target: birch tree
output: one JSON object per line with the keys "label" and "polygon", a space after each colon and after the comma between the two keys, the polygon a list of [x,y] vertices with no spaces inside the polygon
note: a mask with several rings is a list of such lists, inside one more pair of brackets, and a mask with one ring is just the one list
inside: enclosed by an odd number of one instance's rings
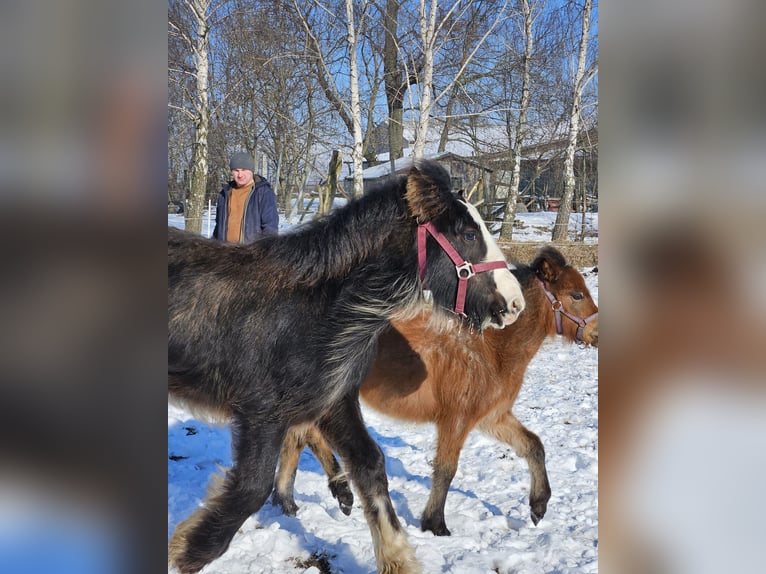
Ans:
{"label": "birch tree", "polygon": [[[437,22],[437,13],[439,9],[439,0],[430,0],[430,4],[425,0],[420,0],[419,7],[419,28],[422,47],[422,71],[418,83],[418,102],[419,114],[416,126],[416,136],[413,152],[415,158],[423,158],[432,107],[442,98],[452,90],[454,86],[460,79],[473,58],[487,39],[504,19],[508,1],[506,0],[499,6],[496,19],[488,25],[485,32],[470,52],[454,76],[438,94],[434,94],[434,66],[435,56],[440,50],[440,45],[437,41],[443,31],[449,31],[449,27],[455,22],[461,4],[459,0],[455,1],[445,10],[442,18]],[[470,4],[461,10],[467,10]]]}
{"label": "birch tree", "polygon": [[527,113],[529,107],[530,93],[531,64],[534,45],[533,24],[533,9],[530,5],[528,0],[519,0],[523,37],[524,52],[522,58],[522,65],[521,74],[522,78],[521,93],[519,104],[518,120],[516,125],[514,141],[511,155],[512,161],[512,169],[511,184],[509,189],[505,206],[504,224],[501,229],[500,237],[508,241],[512,240],[513,225],[519,193],[521,165],[521,153],[526,133]]}
{"label": "birch tree", "polygon": [[[336,41],[339,36],[337,9],[318,1],[307,4],[295,0],[291,0],[292,7],[305,32],[313,64],[314,73],[327,99],[333,107],[352,137],[352,157],[354,168],[354,196],[362,194],[362,172],[366,142],[363,132],[362,121],[362,108],[359,79],[360,75],[357,52],[360,39],[364,37],[363,32],[369,4],[345,0],[346,28],[344,33],[345,48]],[[338,69],[337,61],[341,48],[348,60],[347,70],[349,81],[348,93],[334,80]],[[360,15],[357,27],[355,13]],[[374,101],[369,101],[368,106],[374,106]],[[372,115],[368,109],[367,118]]]}
{"label": "birch tree", "polygon": [[438,5],[438,0],[431,0],[429,10],[426,9],[426,0],[420,0],[420,32],[423,45],[423,61],[422,82],[419,95],[420,112],[416,130],[416,137],[413,152],[414,158],[423,158],[432,103],[431,96],[433,85],[433,69],[436,34],[436,16]]}
{"label": "birch tree", "polygon": [[193,123],[194,131],[192,147],[191,170],[189,181],[189,193],[184,212],[186,229],[198,234],[202,232],[202,222],[208,173],[208,133],[210,122],[209,97],[209,60],[211,5],[210,0],[180,0],[176,5],[175,18],[169,16],[169,33],[176,35],[183,40],[191,56],[192,73],[195,81],[195,89],[191,102],[191,108],[182,110]]}
{"label": "birch tree", "polygon": [[564,168],[564,188],[552,234],[552,241],[568,241],[568,226],[575,187],[574,164],[581,119],[581,102],[583,91],[589,82],[596,74],[598,67],[595,63],[586,72],[587,45],[589,40],[592,0],[585,0],[581,13],[581,28],[579,44],[577,65],[573,81],[572,100],[569,117],[568,141],[565,155]]}
{"label": "birch tree", "polygon": [[357,36],[355,25],[353,0],[346,0],[346,12],[348,33],[347,37],[349,56],[350,73],[351,113],[353,125],[353,135],[354,139],[352,157],[354,169],[353,197],[360,197],[363,193],[363,141],[361,121],[361,112],[359,94],[359,73],[357,61]]}

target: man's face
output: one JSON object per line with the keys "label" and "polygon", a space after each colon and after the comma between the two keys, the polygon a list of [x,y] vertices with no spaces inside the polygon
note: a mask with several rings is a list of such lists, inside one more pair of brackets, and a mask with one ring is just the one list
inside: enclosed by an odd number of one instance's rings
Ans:
{"label": "man's face", "polygon": [[253,182],[253,173],[251,170],[243,169],[235,169],[231,171],[232,177],[236,184],[238,188],[243,186],[248,185]]}

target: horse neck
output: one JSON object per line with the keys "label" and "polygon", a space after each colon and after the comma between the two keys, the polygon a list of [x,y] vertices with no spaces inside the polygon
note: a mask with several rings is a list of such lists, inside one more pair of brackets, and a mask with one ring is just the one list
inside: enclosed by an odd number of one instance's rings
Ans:
{"label": "horse neck", "polygon": [[395,260],[398,274],[406,273],[402,266],[411,265],[414,279],[416,271],[416,256],[406,257],[406,251],[415,249],[415,224],[407,219],[403,202],[396,189],[389,192],[373,194],[360,198],[297,231],[294,235],[286,235],[284,242],[280,244],[281,254],[286,260],[285,268],[295,274],[298,282],[312,286],[325,282],[346,278],[364,263],[374,259],[383,258]]}
{"label": "horse neck", "polygon": [[550,309],[550,304],[541,289],[534,273],[529,268],[521,267],[513,272],[521,284],[526,305],[516,322],[502,330],[489,329],[485,334],[492,338],[500,347],[498,356],[510,358],[517,366],[522,361],[527,362],[531,360],[547,337],[556,334],[555,322],[553,314]]}

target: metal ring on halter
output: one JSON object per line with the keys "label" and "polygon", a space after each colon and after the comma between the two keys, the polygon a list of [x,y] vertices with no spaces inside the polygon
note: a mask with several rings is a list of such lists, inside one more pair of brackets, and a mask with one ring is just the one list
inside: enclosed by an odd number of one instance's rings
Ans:
{"label": "metal ring on halter", "polygon": [[[475,275],[472,264],[469,262],[465,262],[460,265],[456,265],[456,269],[458,277],[462,279],[469,279]],[[463,275],[462,273],[464,270],[467,274]]]}

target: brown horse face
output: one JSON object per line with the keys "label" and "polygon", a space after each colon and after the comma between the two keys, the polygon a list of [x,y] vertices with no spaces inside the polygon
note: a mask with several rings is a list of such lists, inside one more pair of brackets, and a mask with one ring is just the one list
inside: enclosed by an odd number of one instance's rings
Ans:
{"label": "brown horse face", "polygon": [[593,300],[582,275],[574,268],[568,265],[562,254],[552,246],[543,248],[531,266],[540,281],[552,306],[556,324],[556,331],[572,341],[598,347],[598,308]]}
{"label": "brown horse face", "polygon": [[560,271],[556,280],[548,285],[550,289],[561,303],[563,308],[572,317],[562,316],[562,323],[563,333],[569,340],[576,340],[578,326],[574,319],[588,320],[584,327],[580,336],[581,341],[594,347],[598,347],[598,309],[586,285],[583,277],[575,268],[568,266]]}

